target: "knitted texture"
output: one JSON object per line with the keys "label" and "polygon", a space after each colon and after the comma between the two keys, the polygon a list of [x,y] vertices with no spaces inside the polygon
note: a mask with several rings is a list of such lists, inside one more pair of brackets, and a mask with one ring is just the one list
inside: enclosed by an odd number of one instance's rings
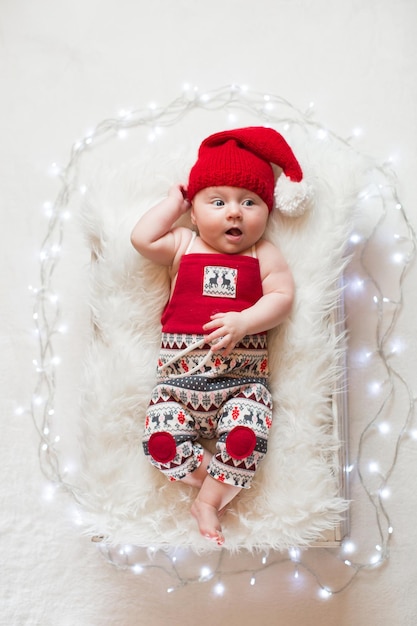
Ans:
{"label": "knitted texture", "polygon": [[190,172],[188,187],[188,197],[190,202],[198,192],[205,188],[215,186],[229,186],[247,189],[255,193],[267,204],[270,212],[274,205],[275,176],[271,163],[279,166],[291,181],[298,182],[302,180],[303,174],[300,166],[291,148],[281,134],[271,128],[254,126],[217,133],[206,138],[200,146],[197,160]]}

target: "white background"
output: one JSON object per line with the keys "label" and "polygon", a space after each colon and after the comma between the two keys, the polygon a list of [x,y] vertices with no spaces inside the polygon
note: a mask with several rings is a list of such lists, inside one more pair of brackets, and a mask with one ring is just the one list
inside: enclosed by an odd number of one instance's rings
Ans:
{"label": "white background", "polygon": [[[314,100],[317,118],[343,137],[359,126],[364,131],[357,146],[382,162],[392,157],[398,177],[398,189],[412,225],[417,228],[417,193],[415,181],[417,132],[417,42],[416,38],[417,6],[416,0],[215,0],[205,3],[188,0],[136,0],[0,0],[1,136],[0,200],[2,221],[1,320],[1,525],[1,625],[69,626],[213,624],[249,625],[410,626],[417,622],[416,477],[416,440],[405,436],[390,483],[391,494],[387,504],[394,529],[390,561],[382,567],[362,574],[345,591],[325,600],[319,597],[314,579],[306,575],[295,586],[286,570],[271,568],[258,575],[255,587],[249,585],[250,574],[228,577],[224,596],[215,597],[209,584],[187,586],[167,595],[168,580],[158,571],[137,575],[111,567],[73,523],[68,495],[58,494],[50,500],[45,498],[45,481],[39,468],[38,437],[28,414],[16,415],[15,408],[29,404],[36,378],[32,363],[37,347],[33,335],[32,300],[27,286],[39,284],[39,250],[47,224],[41,208],[58,189],[47,173],[52,162],[66,163],[72,143],[100,121],[125,108],[146,106],[152,100],[164,105],[179,95],[186,81],[203,91],[234,83],[247,85],[252,90],[281,95],[303,110]],[[400,364],[416,393],[416,268],[412,268],[404,285],[405,308],[397,326],[404,343]],[[361,388],[353,390],[356,405],[361,403]],[[365,530],[373,522],[364,515],[361,521]],[[66,376],[57,380],[65,395]],[[69,346],[63,343],[63,362]]]}

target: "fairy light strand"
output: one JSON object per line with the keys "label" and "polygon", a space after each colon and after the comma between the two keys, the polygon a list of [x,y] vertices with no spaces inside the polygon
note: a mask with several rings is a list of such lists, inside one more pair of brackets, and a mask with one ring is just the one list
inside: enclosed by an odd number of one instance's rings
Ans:
{"label": "fairy light strand", "polygon": [[[382,187],[373,188],[371,194],[380,202],[382,209],[380,216],[366,239],[352,236],[351,245],[362,246],[358,262],[365,276],[356,286],[366,289],[366,285],[372,285],[375,292],[376,320],[375,349],[385,372],[385,393],[375,414],[366,421],[358,440],[356,457],[346,461],[345,474],[350,474],[355,469],[361,486],[373,507],[378,535],[377,554],[365,562],[357,562],[349,555],[346,559],[346,552],[352,550],[350,540],[346,537],[338,555],[327,549],[333,556],[336,564],[349,572],[347,581],[335,588],[325,584],[316,570],[303,560],[303,551],[297,551],[297,556],[269,558],[269,554],[263,556],[259,565],[230,571],[223,568],[224,551],[220,551],[216,565],[210,569],[210,575],[192,577],[182,576],[175,560],[167,555],[167,564],[160,565],[147,561],[143,556],[133,563],[130,555],[119,548],[108,546],[103,538],[95,538],[100,551],[108,562],[137,574],[156,568],[165,572],[175,583],[166,591],[171,592],[191,584],[204,584],[216,582],[219,594],[224,592],[223,580],[226,576],[237,575],[248,576],[250,586],[255,586],[260,573],[288,562],[294,563],[294,579],[298,581],[302,571],[314,578],[324,599],[343,591],[355,580],[360,572],[378,567],[389,558],[389,545],[394,531],[382,495],[388,484],[398,459],[401,443],[411,427],[415,416],[415,401],[409,383],[393,366],[386,346],[395,328],[404,303],[404,281],[416,254],[416,236],[398,195],[391,166],[377,164],[372,161],[372,169],[385,182]],[[231,85],[201,94],[197,87],[185,85],[182,95],[163,108],[154,104],[144,108],[120,112],[119,116],[103,120],[72,146],[67,164],[61,169],[55,165],[53,170],[60,180],[60,186],[56,199],[45,207],[49,223],[39,253],[40,273],[40,284],[39,288],[29,287],[33,297],[33,317],[38,345],[38,356],[33,360],[37,379],[30,405],[27,409],[20,407],[15,412],[19,415],[27,413],[31,416],[39,437],[39,459],[41,470],[49,481],[64,488],[78,502],[76,486],[65,480],[54,428],[58,357],[55,353],[54,340],[56,335],[66,330],[61,320],[62,314],[59,298],[54,289],[53,280],[59,261],[70,202],[77,191],[81,164],[83,156],[105,142],[124,136],[130,130],[140,127],[150,128],[152,132],[151,141],[157,137],[156,128],[174,126],[192,110],[223,111],[235,119],[239,111],[252,115],[265,124],[281,125],[285,128],[296,126],[307,134],[313,131],[317,139],[325,141],[331,139],[341,146],[362,156],[352,142],[358,135],[357,131],[347,138],[341,137],[314,119],[314,104],[310,103],[306,111],[302,111],[280,96],[254,92],[241,85]],[[395,301],[384,296],[384,290],[366,262],[366,255],[392,209],[397,210],[407,234],[401,238],[411,246],[408,254],[399,256],[397,261],[401,268],[399,283],[400,298]],[[397,391],[400,384],[408,401],[408,408],[399,433],[394,440],[394,449],[388,469],[381,477],[381,486],[376,490],[368,485],[364,469],[366,461],[366,441]],[[389,323],[384,330],[387,303],[393,308]]]}

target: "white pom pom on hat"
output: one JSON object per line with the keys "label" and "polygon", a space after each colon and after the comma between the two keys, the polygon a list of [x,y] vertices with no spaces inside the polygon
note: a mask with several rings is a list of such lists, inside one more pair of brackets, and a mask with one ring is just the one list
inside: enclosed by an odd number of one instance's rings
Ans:
{"label": "white pom pom on hat", "polygon": [[298,182],[294,182],[282,172],[276,183],[274,192],[275,200],[275,205],[278,210],[285,215],[291,217],[299,217],[303,215],[307,209],[312,198],[312,190],[304,179]]}
{"label": "white pom pom on hat", "polygon": [[[311,194],[303,179],[303,172],[292,150],[282,135],[272,128],[259,126],[254,126],[215,133],[204,140],[200,146],[197,160],[190,172],[187,195],[190,201],[202,189],[213,186],[234,186],[249,189],[261,197],[271,211],[275,205],[283,214],[294,217],[302,215],[307,207]],[[283,170],[276,183],[272,164],[279,166]]]}

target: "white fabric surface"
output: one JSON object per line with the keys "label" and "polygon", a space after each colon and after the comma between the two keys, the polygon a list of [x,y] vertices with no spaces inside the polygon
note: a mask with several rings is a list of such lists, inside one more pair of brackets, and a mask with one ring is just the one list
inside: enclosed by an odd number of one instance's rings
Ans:
{"label": "white fabric surface", "polygon": [[[187,180],[188,170],[196,156],[194,152],[181,158],[145,153],[140,160],[94,174],[87,187],[82,215],[83,227],[92,253],[91,284],[92,334],[86,362],[80,445],[84,461],[80,498],[93,519],[86,524],[89,534],[103,535],[109,543],[160,546],[188,546],[198,551],[211,550],[213,545],[201,537],[189,510],[196,491],[179,484],[171,484],[145,460],[140,442],[148,403],[154,382],[160,334],[160,316],[169,293],[166,270],[149,263],[131,249],[129,235],[139,216],[167,192],[167,181]],[[355,203],[364,183],[367,163],[350,150],[316,138],[316,133],[304,128],[300,136],[294,134],[294,149],[313,193],[308,210],[302,218],[283,218],[277,209],[272,215],[266,236],[281,248],[293,272],[296,285],[296,302],[289,320],[269,336],[270,382],[275,406],[268,453],[250,490],[243,490],[223,519],[227,549],[284,549],[309,545],[338,522],[347,505],[340,492],[337,449],[346,443],[339,441],[332,410],[332,397],[342,385],[341,358],[345,344],[342,329],[335,329],[329,316],[339,306],[342,272],[347,262],[348,238],[355,220]],[[185,169],[178,180],[178,172],[183,161]]]}
{"label": "white fabric surface", "polygon": [[[304,571],[295,581],[292,565],[267,568],[251,587],[250,572],[261,560],[236,557],[227,565],[239,574],[224,577],[225,597],[213,596],[213,583],[191,585],[167,595],[172,580],[158,569],[139,576],[109,566],[80,532],[69,494],[51,491],[39,468],[38,435],[27,412],[15,414],[16,407],[30,404],[36,377],[31,360],[37,356],[37,339],[33,336],[32,297],[27,285],[39,285],[39,249],[47,228],[42,204],[54,198],[60,182],[48,175],[51,162],[67,163],[71,144],[101,119],[117,114],[120,109],[173,100],[187,80],[203,90],[231,83],[245,83],[255,90],[280,94],[303,109],[315,101],[315,118],[345,137],[357,126],[364,130],[357,147],[382,162],[393,156],[401,198],[416,229],[415,147],[417,139],[416,4],[408,0],[374,2],[307,0],[218,1],[204,5],[186,0],[157,0],[147,4],[125,0],[52,1],[3,0],[0,11],[2,95],[0,105],[3,127],[0,148],[0,195],[2,222],[1,323],[2,362],[0,367],[2,436],[1,535],[2,574],[0,623],[33,626],[97,626],[178,625],[225,623],[300,626],[387,626],[416,623],[416,490],[415,439],[410,435],[401,445],[386,504],[394,529],[390,560],[385,567],[364,572],[344,591],[325,601],[318,596],[316,579]],[[82,357],[89,330],[84,313],[74,312],[72,270],[67,272],[67,252],[76,246],[75,224],[68,222],[62,268],[58,283],[69,333],[59,339],[58,405],[57,420],[63,453],[72,446],[79,374],[70,364]],[[416,271],[414,266],[404,282],[404,306],[395,331],[403,350],[393,359],[416,391]],[[372,510],[354,484],[353,536],[357,547],[351,558],[369,556],[377,543]],[[353,456],[369,402],[362,365],[350,359],[350,422]],[[372,338],[375,310],[360,298],[349,309],[352,352]],[[338,584],[328,552],[308,552],[310,562],[326,584]],[[371,249],[372,262],[381,264],[391,232],[384,230],[381,243]],[[409,407],[401,396],[392,415],[401,416]],[[90,263],[81,248],[78,267]]]}

